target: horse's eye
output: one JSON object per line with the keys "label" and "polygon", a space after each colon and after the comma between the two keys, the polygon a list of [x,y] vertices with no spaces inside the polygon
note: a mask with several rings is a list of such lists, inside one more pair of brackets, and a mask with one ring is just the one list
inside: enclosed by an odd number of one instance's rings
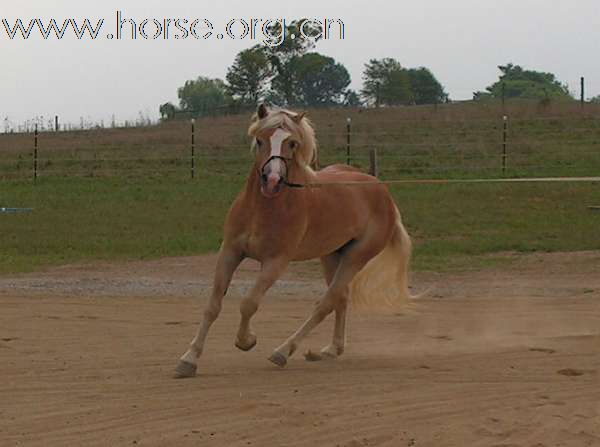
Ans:
{"label": "horse's eye", "polygon": [[257,138],[256,141],[257,146],[260,148],[262,146],[262,142],[261,140]]}
{"label": "horse's eye", "polygon": [[295,141],[290,141],[289,145],[290,149],[294,150],[297,149],[298,145],[299,144]]}

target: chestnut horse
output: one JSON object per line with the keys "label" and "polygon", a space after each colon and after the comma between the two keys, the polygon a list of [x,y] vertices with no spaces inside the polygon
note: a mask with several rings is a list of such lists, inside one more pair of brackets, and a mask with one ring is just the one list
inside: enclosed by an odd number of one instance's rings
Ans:
{"label": "chestnut horse", "polygon": [[[197,334],[176,368],[176,377],[194,377],[209,328],[219,315],[223,300],[234,272],[244,258],[259,260],[262,267],[255,284],[240,303],[241,320],[235,343],[240,350],[248,351],[255,346],[257,338],[250,326],[250,320],[257,311],[263,296],[282,274],[290,262],[320,258],[328,289],[309,317],[268,359],[282,368],[307,334],[331,313],[335,312],[333,341],[318,353],[306,353],[307,360],[332,359],[342,354],[345,346],[346,316],[349,299],[373,306],[382,303],[395,304],[408,298],[408,265],[411,252],[411,241],[402,223],[400,214],[386,186],[375,178],[346,165],[335,165],[316,172],[311,168],[316,158],[316,139],[311,123],[304,115],[281,109],[270,109],[261,104],[248,131],[253,140],[255,160],[244,189],[238,196],[229,210],[224,227],[224,239],[219,252],[211,295],[205,309]],[[364,185],[346,186],[342,182],[364,182]],[[317,183],[321,187],[309,187]]]}

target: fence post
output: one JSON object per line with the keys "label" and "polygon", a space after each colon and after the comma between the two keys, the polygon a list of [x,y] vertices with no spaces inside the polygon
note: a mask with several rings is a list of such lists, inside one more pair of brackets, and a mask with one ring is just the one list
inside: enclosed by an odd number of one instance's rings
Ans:
{"label": "fence post", "polygon": [[38,126],[36,122],[34,132],[34,145],[33,164],[33,168],[34,184],[37,180],[38,174]]}
{"label": "fence post", "polygon": [[505,112],[505,108],[506,92],[506,88],[504,80],[501,85],[501,89],[502,105],[502,110],[504,114]]}
{"label": "fence post", "polygon": [[508,116],[504,114],[503,119],[503,142],[502,163],[502,171],[503,175],[504,175],[506,171],[507,159],[507,143],[508,121]]}
{"label": "fence post", "polygon": [[581,109],[584,109],[585,101],[585,78],[583,77],[581,77]]}
{"label": "fence post", "polygon": [[350,146],[351,138],[351,119],[349,116],[346,121],[347,125],[346,127],[347,133],[347,140],[346,153],[347,157],[346,164],[350,166],[351,160],[351,150]]}
{"label": "fence post", "polygon": [[369,172],[371,176],[377,177],[379,176],[378,161],[378,156],[377,149],[375,148],[371,148],[370,151],[370,170]]}
{"label": "fence post", "polygon": [[191,178],[194,179],[195,177],[195,120],[193,117],[191,120]]}
{"label": "fence post", "polygon": [[55,132],[59,132],[59,120],[58,115],[55,115]]}

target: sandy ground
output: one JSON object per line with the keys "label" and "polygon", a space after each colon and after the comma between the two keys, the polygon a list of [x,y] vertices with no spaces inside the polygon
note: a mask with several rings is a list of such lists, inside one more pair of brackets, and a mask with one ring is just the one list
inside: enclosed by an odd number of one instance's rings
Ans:
{"label": "sandy ground", "polygon": [[[316,263],[295,265],[267,297],[253,324],[260,341],[254,350],[246,354],[233,347],[240,297],[249,286],[257,265],[244,264],[231,289],[220,319],[214,324],[197,378],[172,380],[173,367],[194,333],[213,268],[214,256],[131,263],[69,266],[31,275],[0,279],[0,446],[347,446],[525,446],[600,446],[600,252],[579,253],[518,256],[508,266],[458,274],[420,274],[415,277],[416,291],[436,287],[407,311],[390,315],[351,314],[347,351],[341,359],[328,362],[305,362],[300,352],[281,370],[266,360],[271,351],[301,323],[324,288]],[[328,342],[333,325],[330,318],[305,342],[304,349],[320,347]]]}

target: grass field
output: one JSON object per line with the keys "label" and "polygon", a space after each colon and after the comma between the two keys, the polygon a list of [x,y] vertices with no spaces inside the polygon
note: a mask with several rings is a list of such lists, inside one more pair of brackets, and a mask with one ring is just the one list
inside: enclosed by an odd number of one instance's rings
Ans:
{"label": "grass field", "polygon": [[[53,265],[90,260],[134,259],[197,254],[218,249],[225,212],[245,180],[251,161],[245,134],[248,116],[201,119],[198,123],[199,172],[195,180],[188,179],[188,123],[175,122],[152,128],[101,130],[40,135],[41,176],[35,186],[30,180],[31,135],[0,135],[0,202],[0,206],[35,208],[32,214],[0,215],[0,274],[31,271]],[[508,251],[558,251],[600,249],[600,214],[589,211],[587,205],[600,205],[600,183],[558,184],[403,185],[391,187],[410,231],[416,241],[415,268],[437,270],[472,268],[501,259],[498,254]],[[366,147],[379,147],[383,178],[462,177],[500,177],[501,122],[498,107],[468,105],[434,109],[416,108],[363,111],[352,110],[316,111],[312,113],[321,143],[321,164],[345,160],[344,115],[353,114],[353,162],[366,167]],[[561,109],[545,111],[523,106],[511,113],[508,175],[563,176],[600,174],[600,109],[589,109],[583,114],[569,105]]]}

